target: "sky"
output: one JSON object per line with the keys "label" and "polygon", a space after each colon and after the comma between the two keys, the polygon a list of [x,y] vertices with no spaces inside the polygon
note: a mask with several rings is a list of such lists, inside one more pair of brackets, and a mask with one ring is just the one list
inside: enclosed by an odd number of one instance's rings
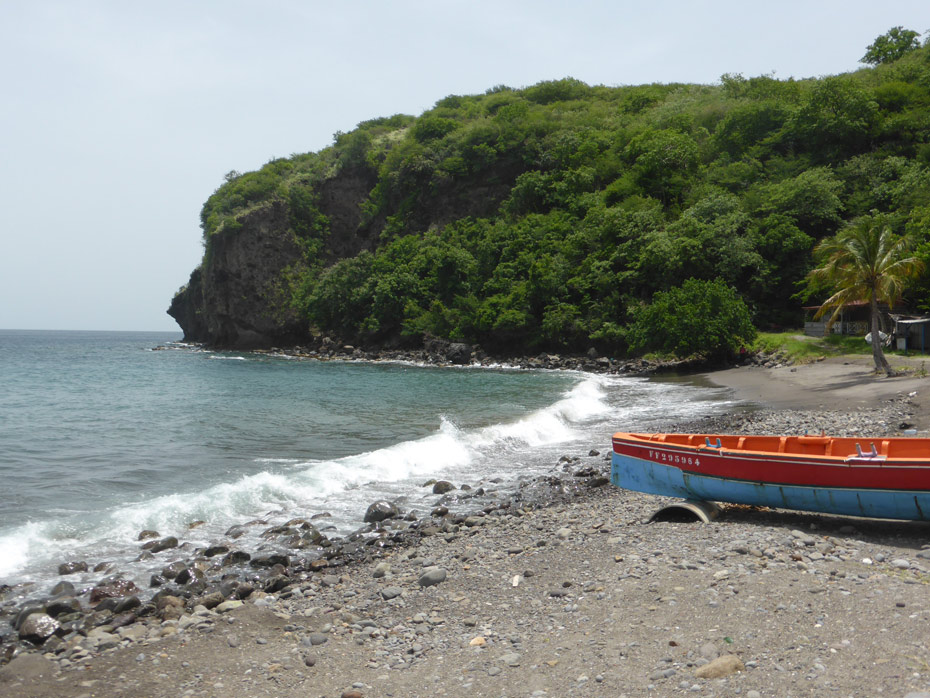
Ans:
{"label": "sky", "polygon": [[366,0],[320,1],[162,0],[148,3],[98,0],[0,0],[0,329],[179,330],[165,309],[202,257],[199,209],[229,170],[250,171],[274,158],[326,148],[337,131],[349,132],[361,121],[397,113],[418,115],[449,94],[478,94],[500,84],[517,88],[569,76],[590,84],[621,85],[678,82],[716,84],[723,73],[801,78],[853,71],[873,38],[898,25],[923,33],[930,28],[928,0],[782,0],[770,2],[691,0]]}

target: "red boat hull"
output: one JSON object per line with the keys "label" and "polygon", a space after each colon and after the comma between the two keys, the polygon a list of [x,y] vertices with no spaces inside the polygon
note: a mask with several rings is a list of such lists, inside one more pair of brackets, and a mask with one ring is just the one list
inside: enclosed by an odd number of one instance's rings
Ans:
{"label": "red boat hull", "polygon": [[727,435],[637,434],[617,433],[613,440],[612,480],[617,486],[661,495],[850,515],[930,521],[930,440],[910,439],[857,440],[826,437],[748,437]]}

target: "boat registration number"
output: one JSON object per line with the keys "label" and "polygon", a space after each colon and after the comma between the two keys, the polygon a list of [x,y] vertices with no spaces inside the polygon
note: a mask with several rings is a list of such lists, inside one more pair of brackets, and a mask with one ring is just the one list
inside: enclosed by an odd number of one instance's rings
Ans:
{"label": "boat registration number", "polygon": [[659,462],[665,462],[669,463],[699,467],[700,465],[700,458],[691,456],[686,456],[648,449],[649,459]]}

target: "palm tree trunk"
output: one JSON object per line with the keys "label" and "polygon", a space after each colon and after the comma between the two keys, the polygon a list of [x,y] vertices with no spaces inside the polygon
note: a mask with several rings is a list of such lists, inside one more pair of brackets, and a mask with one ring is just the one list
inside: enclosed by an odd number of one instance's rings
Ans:
{"label": "palm tree trunk", "polygon": [[873,288],[873,293],[870,300],[871,320],[871,342],[874,362],[876,371],[884,371],[889,377],[895,374],[886,359],[881,344],[881,340],[879,332],[879,314],[876,296]]}

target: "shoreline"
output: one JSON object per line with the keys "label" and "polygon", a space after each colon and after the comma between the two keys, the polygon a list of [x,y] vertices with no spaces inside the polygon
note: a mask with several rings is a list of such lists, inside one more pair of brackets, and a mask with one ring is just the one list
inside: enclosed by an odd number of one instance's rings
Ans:
{"label": "shoreline", "polygon": [[[602,485],[606,460],[592,452],[560,465],[565,472],[539,484],[550,497],[500,503],[476,511],[381,523],[377,546],[334,566],[265,568],[245,598],[163,595],[150,616],[139,613],[141,606],[86,615],[81,628],[0,668],[0,684],[21,696],[138,695],[353,695],[370,696],[470,695],[608,696],[699,691],[711,695],[780,695],[785,680],[796,681],[796,695],[818,695],[804,691],[853,690],[851,663],[880,659],[881,642],[860,651],[857,638],[837,638],[824,657],[803,608],[813,598],[832,602],[828,616],[843,618],[860,633],[876,622],[870,614],[849,607],[846,597],[868,588],[891,596],[881,625],[908,625],[908,608],[921,609],[919,593],[930,578],[919,547],[930,538],[930,527],[786,512],[754,512],[730,505],[718,521],[709,525],[644,523],[663,500]],[[823,362],[803,371],[743,367],[699,375],[743,398],[781,386],[770,405],[669,427],[679,430],[796,430],[809,421],[831,422],[836,431],[896,433],[902,423],[926,418],[911,392],[922,387],[921,379],[864,379],[860,365],[837,369]],[[903,654],[873,670],[874,685],[897,691],[930,689],[930,676],[910,677]],[[712,680],[696,676],[719,655],[736,657],[743,669]],[[780,621],[766,631],[754,630],[755,611],[738,603],[740,590]],[[825,669],[792,669],[791,643]],[[717,634],[720,609],[735,609],[738,618]],[[779,658],[760,649],[754,637],[777,646]],[[874,383],[884,380],[883,395],[876,406]],[[434,675],[455,677],[451,684],[435,684]],[[763,601],[767,594],[779,602],[769,609]],[[820,387],[840,382],[834,393]],[[805,627],[801,642],[794,626]]]}
{"label": "shoreline", "polygon": [[[920,431],[930,431],[930,403],[922,399],[924,392],[930,392],[930,381],[918,375],[908,374],[888,378],[874,373],[871,357],[838,357],[807,364],[788,365],[766,368],[755,366],[742,366],[700,374],[716,386],[730,389],[737,399],[760,405],[765,409],[780,410],[816,410],[850,412],[866,410],[888,400],[908,398],[913,406],[914,426]],[[919,358],[895,357],[895,363],[911,369],[921,369],[925,360]]]}

